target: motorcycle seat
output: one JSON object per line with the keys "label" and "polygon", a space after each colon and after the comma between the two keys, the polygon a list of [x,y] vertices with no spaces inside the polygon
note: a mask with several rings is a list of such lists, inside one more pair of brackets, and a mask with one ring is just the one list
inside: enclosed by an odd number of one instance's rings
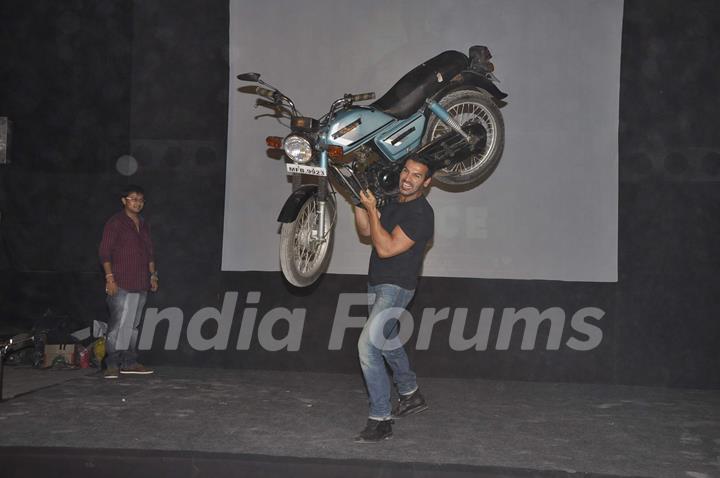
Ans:
{"label": "motorcycle seat", "polygon": [[468,68],[469,60],[466,55],[458,51],[448,50],[436,56],[415,68],[406,74],[378,100],[374,102],[371,106],[392,116],[399,119],[407,119],[421,107],[425,99],[433,95],[446,85],[452,78],[463,70]]}

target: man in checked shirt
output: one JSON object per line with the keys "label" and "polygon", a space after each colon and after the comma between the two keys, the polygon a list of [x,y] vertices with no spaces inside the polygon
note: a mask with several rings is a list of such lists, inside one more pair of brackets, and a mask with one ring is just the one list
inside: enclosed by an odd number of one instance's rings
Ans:
{"label": "man in checked shirt", "polygon": [[149,225],[140,214],[144,206],[144,190],[140,186],[127,185],[122,192],[121,201],[123,209],[111,217],[105,225],[99,249],[99,255],[105,274],[107,301],[110,314],[106,338],[106,348],[107,352],[105,378],[118,378],[119,374],[150,374],[154,372],[137,362],[138,329],[146,299],[148,290],[157,291],[159,283],[155,263]]}

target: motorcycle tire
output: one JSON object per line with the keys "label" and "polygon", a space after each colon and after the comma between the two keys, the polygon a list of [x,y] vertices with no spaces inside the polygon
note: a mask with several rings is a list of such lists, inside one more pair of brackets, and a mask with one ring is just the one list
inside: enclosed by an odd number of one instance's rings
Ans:
{"label": "motorcycle tire", "polygon": [[297,287],[306,287],[314,283],[327,269],[331,255],[334,236],[335,203],[331,196],[326,202],[327,211],[325,229],[322,239],[313,238],[312,229],[317,229],[318,213],[318,205],[317,196],[313,195],[305,201],[293,223],[282,223],[279,255],[282,272],[288,282]]}
{"label": "motorcycle tire", "polygon": [[[483,90],[457,90],[441,98],[439,103],[461,126],[469,122],[480,122],[487,131],[487,143],[481,151],[448,168],[438,170],[434,175],[434,181],[443,185],[450,186],[478,184],[487,179],[496,167],[503,153],[505,138],[505,129],[503,117],[492,96]],[[449,127],[433,114],[429,120],[423,139],[422,144],[426,144],[435,138],[449,131]]]}

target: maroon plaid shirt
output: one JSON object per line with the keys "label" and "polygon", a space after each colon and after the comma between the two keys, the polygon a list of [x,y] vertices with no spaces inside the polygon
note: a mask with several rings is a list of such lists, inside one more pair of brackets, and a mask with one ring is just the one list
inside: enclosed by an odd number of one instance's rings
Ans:
{"label": "maroon plaid shirt", "polygon": [[120,288],[130,291],[145,291],[150,289],[149,271],[148,264],[154,261],[154,252],[150,234],[149,224],[141,218],[139,232],[132,220],[123,210],[111,217],[104,227],[102,240],[99,249],[99,255],[101,263],[109,262],[112,266],[112,271],[115,281]]}

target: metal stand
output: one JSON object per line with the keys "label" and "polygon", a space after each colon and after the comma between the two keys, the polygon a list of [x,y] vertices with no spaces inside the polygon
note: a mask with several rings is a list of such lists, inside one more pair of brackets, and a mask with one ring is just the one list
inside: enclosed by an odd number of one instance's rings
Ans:
{"label": "metal stand", "polygon": [[4,366],[4,362],[6,354],[9,348],[12,343],[12,338],[10,341],[4,344],[0,345],[0,402],[4,401],[3,400],[3,388]]}
{"label": "metal stand", "polygon": [[4,362],[7,354],[10,348],[14,345],[22,343],[30,340],[34,340],[34,337],[30,336],[17,341],[15,341],[13,337],[6,342],[0,344],[0,402],[4,401],[3,400],[3,389],[4,367]]}

